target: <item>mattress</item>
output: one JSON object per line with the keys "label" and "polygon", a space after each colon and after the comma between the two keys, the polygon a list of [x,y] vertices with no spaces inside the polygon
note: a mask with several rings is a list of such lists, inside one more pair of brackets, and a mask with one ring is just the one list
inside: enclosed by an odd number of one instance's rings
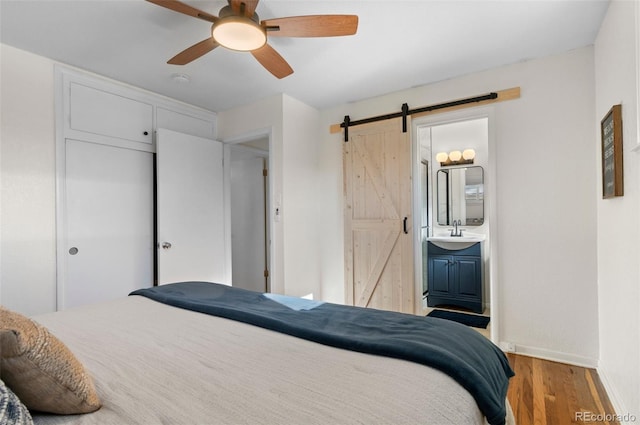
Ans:
{"label": "mattress", "polygon": [[[377,424],[484,424],[485,420],[471,395],[450,377],[433,368],[407,361],[335,348],[243,323],[169,306],[140,296],[132,296],[119,300],[34,317],[68,346],[92,376],[103,407],[94,413],[62,416],[32,413],[35,424]],[[513,415],[508,407],[507,424],[514,424]]]}

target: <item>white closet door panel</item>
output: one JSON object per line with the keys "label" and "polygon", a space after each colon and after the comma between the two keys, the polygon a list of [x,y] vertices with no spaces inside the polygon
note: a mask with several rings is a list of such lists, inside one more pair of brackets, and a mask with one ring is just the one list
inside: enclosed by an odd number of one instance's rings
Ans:
{"label": "white closet door panel", "polygon": [[150,104],[76,83],[70,83],[70,129],[129,140],[152,144],[153,114],[153,106]]}
{"label": "white closet door panel", "polygon": [[193,280],[226,283],[225,267],[226,263],[224,222],[223,163],[223,152],[222,143],[159,128],[157,134],[156,162],[157,166],[157,213],[159,250],[158,255],[158,284]]}
{"label": "white closet door panel", "polygon": [[66,140],[66,177],[65,181],[67,237],[66,250],[60,254],[66,256],[66,275],[62,308],[66,308],[123,297],[135,289],[153,286],[153,157],[150,153],[79,141]]}
{"label": "white closet door panel", "polygon": [[265,178],[263,174],[264,158],[253,158],[243,160],[233,161],[231,165],[231,210],[233,214],[231,218],[232,254],[232,274],[233,286],[261,292],[267,292],[265,273],[266,268],[265,217]]}

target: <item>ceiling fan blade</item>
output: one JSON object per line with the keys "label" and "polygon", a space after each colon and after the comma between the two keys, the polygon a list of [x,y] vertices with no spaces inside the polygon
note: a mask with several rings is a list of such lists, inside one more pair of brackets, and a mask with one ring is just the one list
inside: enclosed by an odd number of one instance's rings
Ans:
{"label": "ceiling fan blade", "polygon": [[191,62],[218,47],[220,45],[212,38],[208,38],[186,49],[170,59],[167,63],[174,65],[184,65]]}
{"label": "ceiling fan blade", "polygon": [[311,15],[307,16],[299,16],[262,20],[261,25],[267,29],[269,36],[304,37],[323,37],[352,35],[356,33],[358,24],[358,16],[354,15]]}
{"label": "ceiling fan blade", "polygon": [[[245,14],[243,15],[249,18],[253,17],[255,11],[258,4],[259,0],[228,0],[229,3],[233,11],[238,15]],[[244,4],[244,12],[243,8],[242,4]]]}
{"label": "ceiling fan blade", "polygon": [[219,18],[215,16],[205,12],[181,2],[177,0],[147,0],[147,1],[174,11],[205,20],[209,22],[213,23],[217,22]]}
{"label": "ceiling fan blade", "polygon": [[251,51],[252,55],[270,72],[279,79],[281,79],[293,73],[293,70],[280,54],[268,44],[265,44],[264,46],[258,49]]}

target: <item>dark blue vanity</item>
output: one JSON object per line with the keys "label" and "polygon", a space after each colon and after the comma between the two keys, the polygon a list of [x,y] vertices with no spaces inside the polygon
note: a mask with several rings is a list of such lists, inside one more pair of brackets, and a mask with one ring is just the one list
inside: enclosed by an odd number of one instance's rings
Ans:
{"label": "dark blue vanity", "polygon": [[428,266],[428,282],[427,305],[431,307],[448,305],[461,307],[469,309],[476,313],[482,313],[484,309],[483,291],[482,248],[481,242],[472,243],[467,247],[460,249],[447,249],[437,245],[432,242],[428,242],[427,252]]}

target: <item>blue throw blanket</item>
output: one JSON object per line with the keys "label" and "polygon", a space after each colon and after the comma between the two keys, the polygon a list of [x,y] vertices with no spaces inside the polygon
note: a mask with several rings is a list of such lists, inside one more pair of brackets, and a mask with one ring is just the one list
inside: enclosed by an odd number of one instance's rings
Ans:
{"label": "blue throw blanket", "polygon": [[239,321],[335,347],[412,361],[435,368],[449,375],[470,392],[491,425],[501,425],[505,424],[506,408],[505,402],[509,379],[514,374],[503,352],[479,333],[452,321],[372,309],[326,303],[273,294],[264,294],[223,285],[204,282],[184,282],[133,291],[130,295],[141,295],[169,305]]}

